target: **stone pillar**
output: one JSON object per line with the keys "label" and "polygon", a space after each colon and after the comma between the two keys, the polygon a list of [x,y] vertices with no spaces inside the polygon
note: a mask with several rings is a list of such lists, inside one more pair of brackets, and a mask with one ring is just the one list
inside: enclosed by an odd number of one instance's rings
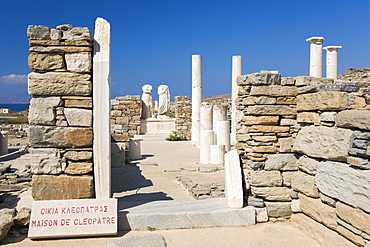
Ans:
{"label": "stone pillar", "polygon": [[93,68],[93,108],[94,116],[93,120],[94,136],[94,165],[95,189],[96,199],[111,198],[111,140],[110,129],[111,129],[110,92],[110,23],[101,18],[97,18],[95,24]]}
{"label": "stone pillar", "polygon": [[236,128],[237,124],[236,117],[236,111],[237,113],[235,101],[238,95],[238,91],[237,78],[238,76],[242,75],[242,56],[233,56],[232,59],[232,98],[231,119],[231,143],[234,145],[236,142]]}
{"label": "stone pillar", "polygon": [[312,37],[305,40],[309,42],[310,42],[310,70],[309,75],[315,77],[322,77],[322,46],[324,41],[324,37]]}
{"label": "stone pillar", "polygon": [[210,148],[210,164],[213,165],[222,165],[224,164],[225,146],[223,145],[211,145]]}
{"label": "stone pillar", "polygon": [[201,131],[206,130],[212,130],[212,122],[213,110],[212,112],[213,106],[206,103],[202,103],[200,111],[200,125]]}
{"label": "stone pillar", "polygon": [[143,139],[137,138],[131,138],[129,142],[129,156],[131,160],[140,159],[142,158],[141,151],[141,141],[143,141]]}
{"label": "stone pillar", "polygon": [[243,192],[242,177],[242,173],[238,151],[234,149],[225,154],[225,167],[224,165],[225,173],[225,192],[227,203],[229,208],[242,208],[244,203],[243,200]]}
{"label": "stone pillar", "polygon": [[203,130],[205,131],[201,131],[200,144],[200,163],[205,164],[209,164],[210,162],[210,149],[211,145],[214,145],[214,131],[212,130]]}
{"label": "stone pillar", "polygon": [[7,131],[4,131],[0,132],[0,155],[8,154],[8,133]]}
{"label": "stone pillar", "polygon": [[230,122],[228,121],[221,121],[217,123],[216,128],[216,133],[217,139],[216,141],[217,145],[223,145],[225,146],[225,150],[226,152],[230,151]]}
{"label": "stone pillar", "polygon": [[202,98],[202,56],[200,55],[192,55],[192,121],[191,136],[191,140],[195,143],[199,143],[200,139],[200,110]]}
{"label": "stone pillar", "polygon": [[328,46],[324,48],[322,48],[326,50],[326,78],[329,78],[338,79],[338,50],[343,47],[341,46]]}
{"label": "stone pillar", "polygon": [[213,108],[213,129],[215,132],[215,141],[217,141],[217,136],[216,127],[218,122],[222,121],[226,121],[227,119],[227,106],[225,105],[214,105]]}

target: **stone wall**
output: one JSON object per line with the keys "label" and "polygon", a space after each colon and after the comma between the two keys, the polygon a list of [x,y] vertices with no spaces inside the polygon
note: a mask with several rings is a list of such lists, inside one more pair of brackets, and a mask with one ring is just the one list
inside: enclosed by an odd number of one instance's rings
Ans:
{"label": "stone wall", "polygon": [[32,185],[32,196],[37,200],[69,199],[90,198],[94,196],[93,182],[93,164],[92,157],[93,153],[92,106],[92,44],[93,40],[90,32],[87,28],[75,27],[68,25],[61,25],[54,29],[44,26],[30,25],[27,31],[31,53],[28,58],[28,65],[33,70],[28,77],[28,91],[33,97],[30,104],[29,117],[30,147],[31,159],[31,170],[33,174]]}
{"label": "stone wall", "polygon": [[191,96],[175,96],[175,103],[174,101],[175,107],[176,128],[176,130],[184,134],[188,141],[191,139],[191,120],[192,108],[191,110],[192,103],[190,97]]}
{"label": "stone wall", "polygon": [[231,120],[231,108],[232,100],[230,98],[214,97],[216,98],[210,97],[206,97],[202,99],[202,102],[205,102],[214,105],[220,105],[227,106],[227,119],[230,120]]}
{"label": "stone wall", "polygon": [[339,80],[352,81],[358,81],[356,82],[364,81],[369,82],[370,80],[370,67],[366,67],[366,68],[357,69],[353,68],[346,69],[346,73],[344,74],[339,74],[338,77]]}
{"label": "stone wall", "polygon": [[328,240],[328,246],[354,246],[354,243],[361,246],[369,244],[370,196],[369,150],[370,138],[370,109],[367,104],[368,90],[350,82],[336,83],[331,79],[317,78],[304,76],[281,79],[279,74],[264,72],[238,77],[239,93],[236,106],[239,111],[237,133],[237,147],[242,161],[246,180],[247,203],[257,207],[257,221],[262,222],[267,220],[266,213],[270,220],[289,217],[294,213],[292,220],[316,236],[324,235]]}

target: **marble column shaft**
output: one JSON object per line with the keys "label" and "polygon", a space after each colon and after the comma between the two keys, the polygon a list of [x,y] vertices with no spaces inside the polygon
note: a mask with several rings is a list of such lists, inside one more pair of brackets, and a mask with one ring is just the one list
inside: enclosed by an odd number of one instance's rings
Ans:
{"label": "marble column shaft", "polygon": [[242,56],[233,56],[232,59],[232,97],[231,118],[231,143],[234,144],[236,143],[236,130],[237,126],[236,113],[237,112],[236,105],[236,100],[238,95],[238,91],[237,78],[238,76],[242,75]]}
{"label": "marble column shaft", "polygon": [[210,164],[213,165],[222,165],[224,164],[225,146],[223,145],[211,145],[210,148]]}
{"label": "marble column shaft", "polygon": [[324,40],[325,40],[324,37],[312,37],[305,40],[309,42],[310,42],[310,70],[309,75],[315,77],[322,77],[322,48]]}
{"label": "marble column shaft", "polygon": [[200,163],[205,164],[209,164],[210,162],[210,146],[215,144],[214,141],[214,131],[212,130],[203,130],[205,131],[201,131],[200,142]]}
{"label": "marble column shaft", "polygon": [[216,141],[217,145],[223,145],[225,146],[225,150],[226,152],[230,151],[230,122],[228,121],[221,121],[217,123],[216,128],[216,134],[217,138]]}
{"label": "marble column shaft", "polygon": [[199,143],[200,139],[200,110],[202,98],[202,56],[200,55],[192,55],[192,119],[191,136],[191,140],[195,143]]}
{"label": "marble column shaft", "polygon": [[227,106],[225,105],[214,105],[213,108],[213,128],[212,128],[215,132],[215,141],[217,141],[217,137],[216,128],[218,122],[222,121],[226,121],[227,119]]}
{"label": "marble column shaft", "polygon": [[225,163],[224,167],[225,171],[225,192],[227,203],[229,208],[242,208],[244,203],[243,195],[242,174],[242,170],[240,165],[240,161],[237,149],[233,149],[225,154]]}
{"label": "marble column shaft", "polygon": [[328,46],[326,47],[322,48],[326,50],[326,78],[329,78],[338,79],[338,50],[343,47],[341,46]]}
{"label": "marble column shaft", "polygon": [[209,104],[205,103],[202,103],[200,111],[200,127],[201,131],[204,130],[212,130],[213,112],[213,106]]}

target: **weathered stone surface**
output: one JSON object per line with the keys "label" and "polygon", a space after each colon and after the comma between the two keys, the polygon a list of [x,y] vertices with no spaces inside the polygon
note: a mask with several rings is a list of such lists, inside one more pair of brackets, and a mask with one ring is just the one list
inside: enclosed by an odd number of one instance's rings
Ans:
{"label": "weathered stone surface", "polygon": [[[356,228],[344,221],[339,218],[337,220],[338,225],[339,225],[345,228],[358,235],[361,235],[362,231]],[[365,232],[364,234],[366,234]]]}
{"label": "weathered stone surface", "polygon": [[352,140],[353,138],[352,131],[348,129],[336,129],[328,127],[322,126],[314,127],[316,126],[307,126],[302,128],[298,134],[293,147],[295,151],[306,154],[313,157],[328,159],[333,160],[346,160],[348,154],[348,150],[351,146]]}
{"label": "weathered stone surface", "polygon": [[337,222],[337,216],[335,212],[335,208],[334,208],[323,203],[322,203],[320,199],[315,199],[308,197],[303,194],[299,193],[300,205],[302,212],[311,217],[317,221],[323,224],[332,229],[336,229],[338,225]]}
{"label": "weathered stone surface", "polygon": [[32,40],[33,39],[43,40],[46,39],[50,39],[50,28],[42,25],[29,25],[27,29],[27,34],[28,38]]}
{"label": "weathered stone surface", "polygon": [[315,182],[319,190],[323,193],[333,198],[338,199],[354,207],[359,208],[369,213],[370,213],[370,193],[369,195],[370,187],[370,170],[362,170],[353,168],[344,163],[335,162],[331,162],[321,162],[318,164],[317,171],[315,178]]}
{"label": "weathered stone surface", "polygon": [[63,53],[81,52],[85,52],[92,51],[92,48],[90,47],[84,47],[66,46],[45,46],[47,47],[41,46],[34,46],[29,49],[30,52],[49,53],[58,53],[65,54]]}
{"label": "weathered stone surface", "polygon": [[303,171],[311,175],[315,175],[316,173],[317,166],[319,162],[319,161],[316,160],[312,158],[310,158],[306,156],[302,156],[298,159],[297,164],[298,168]]}
{"label": "weathered stone surface", "polygon": [[297,113],[296,109],[297,108],[286,105],[258,105],[254,106],[249,106],[247,109],[247,114],[256,115],[296,115]]}
{"label": "weathered stone surface", "polygon": [[297,214],[293,214],[291,217],[291,221],[301,229],[308,233],[312,237],[319,241],[320,244],[324,247],[342,246],[345,247],[356,247],[356,245],[341,236],[336,232],[326,227],[307,216],[302,213]]}
{"label": "weathered stone surface", "polygon": [[295,171],[289,172],[291,171],[287,171],[282,173],[283,181],[283,185],[286,186],[291,187],[291,179],[292,175],[296,172]]}
{"label": "weathered stone surface", "polygon": [[250,184],[254,186],[282,186],[282,177],[279,171],[248,171],[250,178]]}
{"label": "weathered stone surface", "polygon": [[261,223],[267,222],[268,220],[267,209],[265,208],[255,208],[256,212],[256,222]]}
{"label": "weathered stone surface", "polygon": [[358,167],[364,169],[370,169],[370,163],[368,159],[364,159],[362,158],[349,156],[348,158],[347,156],[347,163],[351,164],[350,165]]}
{"label": "weathered stone surface", "polygon": [[128,125],[129,123],[129,117],[127,116],[123,116],[125,117],[117,117],[116,120],[116,124],[121,125]]}
{"label": "weathered stone surface", "polygon": [[370,214],[366,213],[362,210],[351,207],[343,203],[337,201],[336,206],[336,212],[339,217],[356,228],[367,233],[368,234],[370,234]]}
{"label": "weathered stone surface", "polygon": [[73,26],[70,24],[62,24],[60,25],[59,25],[55,28],[58,30],[67,31],[71,29],[72,29]]}
{"label": "weathered stone surface", "polygon": [[322,84],[326,84],[333,83],[334,81],[334,79],[328,78],[324,78],[308,76],[298,76],[296,77],[295,78],[295,85],[298,86],[316,85]]}
{"label": "weathered stone surface", "polygon": [[92,125],[92,121],[93,115],[92,110],[76,108],[65,108],[64,110],[64,114],[66,118],[69,125],[70,126],[76,126],[91,127]]}
{"label": "weathered stone surface", "polygon": [[90,41],[92,40],[92,36],[91,33],[88,28],[84,27],[76,27],[72,28],[63,32],[63,39],[72,40],[83,40]]}
{"label": "weathered stone surface", "polygon": [[84,147],[92,145],[93,136],[92,129],[90,128],[63,127],[43,126],[30,126],[29,130],[30,132],[30,142],[33,147]]}
{"label": "weathered stone surface", "polygon": [[67,151],[64,155],[64,157],[70,160],[76,161],[87,160],[91,160],[92,158],[92,152],[90,151]]}
{"label": "weathered stone surface", "polygon": [[28,90],[29,94],[34,95],[65,95],[88,96],[91,94],[92,90],[91,75],[87,74],[66,73],[52,72],[43,73],[39,73],[31,72],[28,77]]}
{"label": "weathered stone surface", "polygon": [[260,73],[255,73],[251,74],[238,76],[237,81],[238,86],[255,85],[266,85],[279,84],[281,79],[281,74],[277,73],[273,73],[266,71],[264,71]]}
{"label": "weathered stone surface", "polygon": [[320,117],[319,113],[313,112],[302,112],[297,114],[297,122],[300,123],[310,123],[319,124],[320,122]]}
{"label": "weathered stone surface", "polygon": [[366,155],[369,156],[370,156],[370,146],[369,146],[366,151]]}
{"label": "weathered stone surface", "polygon": [[266,133],[270,133],[270,132],[274,133],[283,132],[289,132],[290,128],[286,126],[278,126],[260,125],[254,125],[248,128],[248,133],[259,133],[261,132]]}
{"label": "weathered stone surface", "polygon": [[255,104],[267,105],[271,104],[275,104],[276,102],[276,98],[272,97],[262,96],[258,97],[257,97],[255,101]]}
{"label": "weathered stone surface", "polygon": [[28,117],[29,123],[32,125],[54,125],[55,123],[55,108],[61,104],[61,97],[55,96],[51,96],[53,97],[34,97],[31,99]]}
{"label": "weathered stone surface", "polygon": [[370,120],[369,122],[370,116],[370,111],[350,110],[346,110],[348,111],[343,111],[338,113],[336,116],[336,125],[340,127],[357,128],[366,130],[370,130]]}
{"label": "weathered stone surface", "polygon": [[62,36],[62,32],[61,30],[51,29],[50,36],[51,40],[61,40]]}
{"label": "weathered stone surface", "polygon": [[248,196],[247,203],[248,206],[252,206],[256,208],[263,208],[265,207],[264,200],[262,198],[258,198],[250,196]]}
{"label": "weathered stone surface", "polygon": [[0,210],[0,242],[8,233],[8,232],[10,229],[14,224],[13,219],[14,214],[15,216],[15,210],[13,209],[9,209],[5,208]]}
{"label": "weathered stone surface", "polygon": [[353,142],[353,147],[358,148],[365,149],[365,150],[369,147],[370,143],[370,141],[368,140],[355,139]]}
{"label": "weathered stone surface", "polygon": [[302,94],[297,96],[297,110],[300,111],[328,110],[344,110],[350,108],[363,108],[366,104],[364,99],[359,97],[354,96],[344,92],[321,92],[319,93]]}
{"label": "weathered stone surface", "polygon": [[252,194],[255,196],[264,198],[265,200],[272,201],[291,201],[290,193],[292,190],[288,188],[284,187],[256,187],[252,186]]}
{"label": "weathered stone surface", "polygon": [[331,206],[335,207],[336,203],[336,201],[332,198],[324,194],[320,193],[320,197],[321,201]]}
{"label": "weathered stone surface", "polygon": [[253,147],[253,151],[259,153],[275,153],[277,152],[277,148],[274,144],[273,146],[257,146]]}
{"label": "weathered stone surface", "polygon": [[273,142],[277,140],[277,137],[275,136],[252,136],[252,138],[254,141],[261,142]]}
{"label": "weathered stone surface", "polygon": [[75,199],[79,199],[92,198],[94,192],[93,181],[93,177],[85,175],[83,176],[71,176],[63,175],[59,176],[43,175],[34,175],[32,181],[32,195],[35,200],[56,200]]}
{"label": "weathered stone surface", "polygon": [[111,242],[106,246],[111,247],[124,247],[122,246],[129,247],[133,247],[137,246],[144,247],[154,247],[152,246],[159,247],[166,247],[167,245],[162,235],[156,234],[151,235],[139,236],[134,236],[118,240]]}
{"label": "weathered stone surface", "polygon": [[273,85],[271,86],[252,86],[250,93],[250,95],[255,96],[261,95],[278,96],[294,96],[298,95],[298,91],[297,87],[291,86],[285,86]]}
{"label": "weathered stone surface", "polygon": [[293,170],[298,170],[297,163],[296,165],[297,159],[294,155],[295,154],[270,154],[272,155],[267,155],[267,159],[265,165],[265,170],[280,170],[284,171]]}
{"label": "weathered stone surface", "polygon": [[307,174],[300,171],[299,171],[295,173],[294,173],[291,178],[291,184],[293,189],[297,191],[301,192],[306,195],[312,197],[317,198],[319,197],[319,193],[318,189],[315,184],[315,177]]}
{"label": "weathered stone surface", "polygon": [[64,69],[64,59],[62,55],[56,54],[45,54],[31,53],[28,58],[28,65],[30,69],[38,71],[47,71],[59,69]]}
{"label": "weathered stone surface", "polygon": [[31,172],[34,174],[61,174],[64,169],[66,165],[65,162],[62,161],[61,157],[60,150],[59,150],[55,148],[30,148],[31,160]]}
{"label": "weathered stone surface", "polygon": [[64,99],[65,103],[65,107],[69,107],[86,108],[92,108],[92,98],[90,97],[69,96],[68,96],[65,96],[61,98]]}
{"label": "weathered stone surface", "polygon": [[65,171],[66,174],[77,175],[86,174],[92,171],[93,171],[93,163],[86,163],[81,162],[77,163],[69,163]]}
{"label": "weathered stone surface", "polygon": [[127,142],[129,141],[129,137],[128,133],[124,133],[122,134],[112,134],[111,136],[111,140],[115,142]]}
{"label": "weathered stone surface", "polygon": [[91,53],[89,52],[82,52],[78,53],[69,53],[65,54],[65,58],[67,69],[68,71],[77,72],[90,72],[92,67],[92,62]]}
{"label": "weathered stone surface", "polygon": [[31,210],[30,208],[23,207],[17,214],[15,218],[14,216],[14,223],[17,225],[21,226],[25,226],[29,225],[30,220]]}
{"label": "weathered stone surface", "polygon": [[246,116],[242,118],[242,121],[247,125],[265,125],[274,124],[278,124],[279,118],[278,116]]}
{"label": "weathered stone surface", "polygon": [[362,131],[358,130],[354,130],[353,133],[355,137],[359,139],[370,140],[370,132]]}
{"label": "weathered stone surface", "polygon": [[337,230],[338,234],[339,232],[340,234],[353,242],[358,245],[363,246],[365,245],[365,241],[364,240],[361,236],[357,235],[345,228],[341,226],[338,226],[336,230]]}
{"label": "weathered stone surface", "polygon": [[279,149],[280,152],[292,152],[293,148],[293,138],[289,137],[285,138],[280,138],[278,139]]}
{"label": "weathered stone surface", "polygon": [[301,208],[300,207],[300,201],[299,199],[295,199],[291,201],[291,207],[293,212],[295,213],[302,212]]}
{"label": "weathered stone surface", "polygon": [[324,112],[320,114],[320,120],[322,121],[331,122],[335,122],[335,119],[337,112]]}
{"label": "weathered stone surface", "polygon": [[355,92],[359,91],[360,87],[359,85],[348,84],[340,83],[341,84],[337,83],[335,84],[318,85],[317,90],[318,92],[333,91],[350,92]]}
{"label": "weathered stone surface", "polygon": [[268,216],[271,217],[282,217],[289,216],[292,214],[291,203],[289,202],[265,202],[266,207]]}
{"label": "weathered stone surface", "polygon": [[281,104],[293,105],[296,104],[296,97],[278,97],[276,101],[276,104],[280,105]]}

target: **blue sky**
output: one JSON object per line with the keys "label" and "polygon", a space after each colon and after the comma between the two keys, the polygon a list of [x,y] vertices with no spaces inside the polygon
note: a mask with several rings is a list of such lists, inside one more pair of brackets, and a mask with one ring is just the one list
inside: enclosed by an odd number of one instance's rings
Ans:
{"label": "blue sky", "polygon": [[[27,94],[26,75],[31,72],[27,65],[28,47],[26,32],[28,25],[45,25],[51,27],[67,23],[76,26],[87,27],[93,31],[95,19],[100,16],[111,22],[112,34],[112,97],[126,95],[141,95],[141,85],[148,84],[153,85],[153,98],[157,97],[157,87],[162,84],[166,84],[170,87],[171,95],[191,95],[191,54],[201,54],[203,58],[203,96],[231,93],[231,56],[236,55],[243,55],[243,75],[261,70],[279,70],[285,76],[309,75],[309,43],[304,40],[312,36],[325,36],[324,46],[333,45],[343,45],[339,52],[339,73],[345,73],[346,68],[370,67],[370,0],[343,1],[305,0],[254,1],[240,0],[154,0],[89,1],[15,0],[10,1],[0,0],[0,25],[1,29],[0,48],[0,100],[7,95],[13,95],[18,99]],[[325,51],[323,60],[325,65]]]}

